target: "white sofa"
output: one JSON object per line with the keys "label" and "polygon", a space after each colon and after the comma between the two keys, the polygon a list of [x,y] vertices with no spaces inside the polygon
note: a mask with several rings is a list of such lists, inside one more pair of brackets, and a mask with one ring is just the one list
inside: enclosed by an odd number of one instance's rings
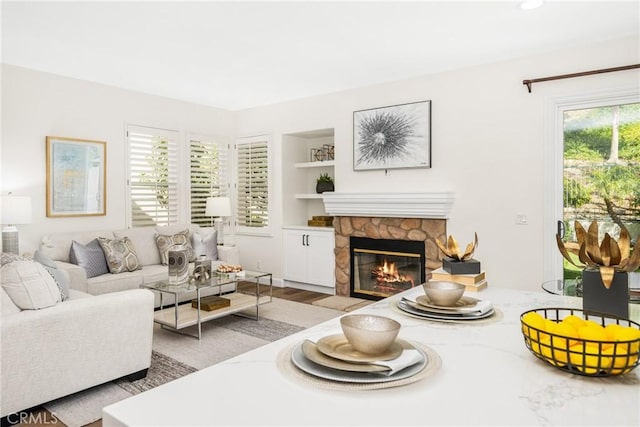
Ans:
{"label": "white sofa", "polygon": [[4,417],[70,394],[125,376],[135,379],[144,377],[150,365],[153,329],[153,296],[151,291],[140,289],[94,296],[70,289],[68,299],[50,307],[34,310],[21,310],[14,304],[4,289],[0,288],[1,312],[1,335],[0,416]]}
{"label": "white sofa", "polygon": [[[200,228],[196,225],[188,224],[165,227],[141,227],[133,229],[51,233],[43,237],[40,246],[40,251],[57,263],[58,267],[66,271],[70,278],[70,288],[94,295],[102,294],[137,288],[141,285],[168,279],[168,267],[162,264],[155,238],[156,234],[171,235],[189,228],[190,236]],[[88,278],[85,269],[69,262],[69,253],[71,245],[73,240],[84,245],[97,238],[102,237],[111,239],[126,237],[132,241],[142,267],[140,270],[115,274],[109,273],[94,277]],[[220,264],[240,264],[239,256],[236,247],[218,246],[218,260],[213,262],[213,268]],[[160,303],[156,295],[156,306]],[[223,291],[229,290],[223,287]]]}

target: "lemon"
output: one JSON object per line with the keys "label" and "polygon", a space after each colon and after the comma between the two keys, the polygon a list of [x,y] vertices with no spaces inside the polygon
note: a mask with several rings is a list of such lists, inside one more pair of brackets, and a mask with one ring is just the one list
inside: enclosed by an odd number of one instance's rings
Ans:
{"label": "lemon", "polygon": [[608,339],[607,334],[604,328],[598,324],[594,322],[588,323],[590,321],[587,321],[585,326],[578,329],[578,334],[579,338],[586,340],[597,341],[607,341]]}
{"label": "lemon", "polygon": [[620,349],[629,353],[637,353],[640,349],[640,330],[630,327],[622,327],[614,330],[613,337],[615,341],[623,342],[628,341],[633,341],[635,342],[619,344],[615,347],[620,348]]}
{"label": "lemon", "polygon": [[525,336],[529,337],[533,341],[540,341],[544,336],[543,332],[545,331],[545,319],[539,313],[535,312],[529,312],[522,316],[522,321],[524,325],[523,330]]}
{"label": "lemon", "polygon": [[567,323],[574,327],[576,330],[583,326],[584,326],[585,320],[575,315],[569,315],[564,318],[563,318],[561,323]]}
{"label": "lemon", "polygon": [[522,322],[527,325],[544,331],[545,323],[545,318],[536,312],[529,312],[522,316]]}
{"label": "lemon", "polygon": [[601,326],[600,324],[595,322],[591,320],[584,320],[584,322],[583,326],[587,326],[596,327]]}
{"label": "lemon", "polygon": [[601,370],[608,369],[611,365],[611,357],[600,357],[600,350],[598,345],[578,343],[571,346],[570,349],[569,360],[572,365],[583,373],[589,374],[593,374],[597,373]]}
{"label": "lemon", "polygon": [[[578,335],[578,331],[569,323],[562,322],[557,324],[554,330],[555,334],[562,337],[573,338],[569,342],[569,346],[577,344]],[[557,338],[554,338],[554,342],[556,342]]]}
{"label": "lemon", "polygon": [[558,324],[554,321],[550,319],[544,319],[544,330],[550,334],[554,334],[555,333],[555,329],[557,325]]}
{"label": "lemon", "polygon": [[611,341],[615,341],[615,337],[616,331],[622,328],[626,328],[624,326],[617,324],[609,324],[605,327],[605,331],[607,335],[607,340]]}
{"label": "lemon", "polygon": [[611,370],[610,373],[613,374],[620,374],[628,372],[632,369],[631,368],[623,369],[628,366],[633,366],[638,359],[638,354],[628,355],[626,351],[620,347],[616,346],[603,349],[602,354],[608,356],[609,356]]}
{"label": "lemon", "polygon": [[540,352],[547,361],[553,365],[558,366],[565,366],[568,362],[568,352],[566,352],[568,340],[565,338],[551,337],[551,339],[545,340],[540,344]]}

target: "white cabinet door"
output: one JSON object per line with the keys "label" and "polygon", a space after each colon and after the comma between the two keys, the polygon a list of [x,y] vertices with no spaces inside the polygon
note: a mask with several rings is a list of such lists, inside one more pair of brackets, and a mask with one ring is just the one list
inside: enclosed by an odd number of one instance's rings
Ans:
{"label": "white cabinet door", "polygon": [[334,270],[334,231],[315,231],[303,229],[284,229],[283,234],[284,259],[283,264],[283,279],[291,281],[329,287],[335,287]]}
{"label": "white cabinet door", "polygon": [[307,277],[306,256],[304,241],[306,234],[299,230],[284,230],[283,237],[284,254],[283,273],[284,279],[301,282],[306,282]]}
{"label": "white cabinet door", "polygon": [[322,232],[309,232],[306,239],[307,263],[307,282],[313,284],[334,287],[335,283],[334,277],[334,233]]}

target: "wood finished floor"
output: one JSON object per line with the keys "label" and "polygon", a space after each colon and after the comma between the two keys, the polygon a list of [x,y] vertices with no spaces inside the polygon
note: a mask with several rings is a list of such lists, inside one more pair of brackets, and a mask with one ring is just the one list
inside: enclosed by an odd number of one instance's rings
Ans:
{"label": "wood finished floor", "polygon": [[[2,427],[13,425],[18,425],[22,427],[68,427],[60,421],[54,418],[51,413],[42,407],[38,407],[29,412],[29,416],[24,419],[28,422],[16,424],[9,424],[6,419],[2,419]],[[282,299],[307,304],[311,304],[315,301],[328,297],[328,295],[311,291],[285,287],[286,288],[272,287],[273,296]],[[238,291],[254,292],[255,288],[255,283],[245,282],[238,283]],[[268,294],[269,290],[269,286],[265,285],[260,285],[260,294]],[[99,420],[87,425],[86,427],[102,427],[102,421]]]}

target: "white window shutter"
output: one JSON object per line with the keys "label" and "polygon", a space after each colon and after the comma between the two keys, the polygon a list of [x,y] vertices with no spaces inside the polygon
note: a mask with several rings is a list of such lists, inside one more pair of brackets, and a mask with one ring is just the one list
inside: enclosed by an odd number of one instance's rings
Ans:
{"label": "white window shutter", "polygon": [[191,222],[203,226],[210,226],[212,217],[205,217],[206,198],[210,196],[219,197],[229,197],[229,156],[228,143],[221,141],[215,142],[213,138],[201,137],[190,137],[190,198]]}
{"label": "white window shutter", "polygon": [[129,159],[129,185],[131,208],[131,226],[136,227],[174,224],[178,222],[178,149],[179,133],[174,131],[129,125],[127,129],[127,136]]}
{"label": "white window shutter", "polygon": [[237,141],[237,169],[236,198],[237,207],[236,214],[236,226],[254,229],[261,228],[267,228],[269,224],[269,140],[267,136],[259,137],[244,138]]}

